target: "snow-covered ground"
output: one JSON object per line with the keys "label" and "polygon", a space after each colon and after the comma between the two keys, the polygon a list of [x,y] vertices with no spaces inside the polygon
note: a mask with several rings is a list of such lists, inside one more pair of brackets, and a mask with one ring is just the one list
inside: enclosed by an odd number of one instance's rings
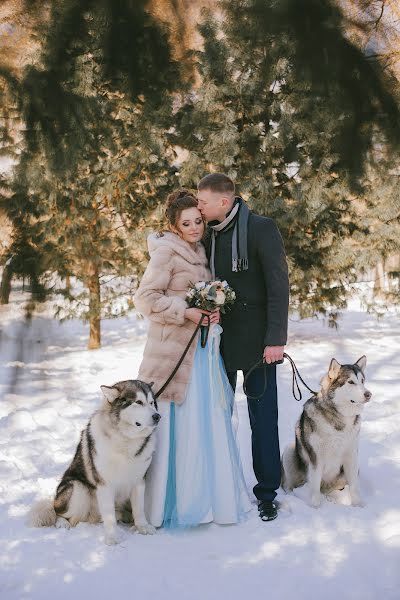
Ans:
{"label": "snow-covered ground", "polygon": [[[0,597],[5,600],[26,599],[130,598],[189,599],[251,598],[349,600],[391,600],[400,597],[400,319],[392,314],[379,321],[354,308],[344,313],[339,330],[329,329],[322,321],[310,320],[290,323],[289,353],[294,357],[304,378],[314,390],[333,356],[341,362],[353,362],[364,353],[368,356],[367,385],[374,397],[365,410],[360,443],[361,490],[368,505],[364,508],[350,508],[346,489],[338,495],[335,503],[325,501],[318,511],[307,506],[305,489],[298,490],[295,495],[278,494],[281,507],[279,518],[271,523],[261,523],[255,507],[248,520],[237,526],[208,525],[180,533],[159,532],[154,536],[142,536],[125,531],[125,539],[118,547],[105,546],[101,526],[82,524],[71,530],[27,529],[24,519],[33,501],[53,492],[76,447],[79,431],[100,400],[99,386],[136,376],[145,338],[146,323],[134,316],[103,323],[103,348],[97,351],[86,351],[87,327],[73,320],[61,324],[52,319],[48,306],[36,313],[30,324],[23,321],[23,306],[27,297],[15,286],[9,306],[0,307]],[[287,363],[279,367],[281,447],[293,439],[294,425],[302,406],[291,397],[291,373]],[[253,483],[249,428],[245,398],[241,392],[237,394],[241,451],[249,490]]]}

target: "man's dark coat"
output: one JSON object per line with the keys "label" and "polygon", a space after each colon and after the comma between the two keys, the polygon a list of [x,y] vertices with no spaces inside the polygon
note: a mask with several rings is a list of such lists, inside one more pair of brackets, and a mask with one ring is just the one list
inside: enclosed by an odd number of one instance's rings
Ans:
{"label": "man's dark coat", "polygon": [[[262,357],[265,346],[282,346],[286,344],[287,338],[289,290],[287,263],[282,238],[273,220],[250,212],[248,223],[248,270],[232,273],[232,254],[231,247],[233,227],[217,233],[215,251],[215,274],[219,279],[226,280],[236,293],[237,298],[233,308],[222,317],[223,334],[221,341],[221,349],[227,371],[247,370]],[[208,258],[210,254],[210,244],[211,234],[208,229],[205,241]]]}

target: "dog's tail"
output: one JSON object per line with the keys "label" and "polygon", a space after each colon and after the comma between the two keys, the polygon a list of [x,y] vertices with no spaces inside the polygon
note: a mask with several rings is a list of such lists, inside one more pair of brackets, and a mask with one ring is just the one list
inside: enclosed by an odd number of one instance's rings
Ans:
{"label": "dog's tail", "polygon": [[31,509],[28,514],[27,521],[27,525],[30,527],[47,527],[54,526],[56,522],[57,516],[54,507],[54,500],[49,498],[38,501]]}

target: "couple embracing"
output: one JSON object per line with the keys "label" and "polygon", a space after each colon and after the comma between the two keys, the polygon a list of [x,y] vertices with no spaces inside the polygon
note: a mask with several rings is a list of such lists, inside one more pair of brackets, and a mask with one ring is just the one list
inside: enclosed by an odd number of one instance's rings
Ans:
{"label": "couple embracing", "polygon": [[203,523],[233,524],[241,521],[251,506],[244,478],[232,420],[237,371],[247,372],[263,355],[266,366],[253,371],[246,382],[249,396],[259,395],[264,387],[264,367],[267,371],[267,384],[261,399],[247,399],[252,436],[253,467],[257,482],[253,490],[258,502],[259,515],[264,522],[277,517],[275,499],[281,476],[278,431],[278,416],[275,362],[282,359],[287,335],[288,303],[289,288],[285,252],[280,233],[272,220],[252,213],[242,198],[235,195],[234,182],[224,174],[213,173],[199,181],[197,199],[187,189],[172,193],[167,200],[166,215],[169,230],[148,237],[150,260],[135,296],[136,307],[151,321],[138,379],[155,382],[153,389],[157,392],[173,370],[201,319],[202,310],[188,307],[185,297],[191,284],[216,278],[227,281],[237,295],[232,310],[221,316],[218,310],[209,313],[210,333],[204,348],[199,339],[193,342],[175,376],[159,397],[159,411],[162,417],[159,427],[157,449],[146,477],[146,509],[149,521],[156,527],[177,528],[194,526]]}

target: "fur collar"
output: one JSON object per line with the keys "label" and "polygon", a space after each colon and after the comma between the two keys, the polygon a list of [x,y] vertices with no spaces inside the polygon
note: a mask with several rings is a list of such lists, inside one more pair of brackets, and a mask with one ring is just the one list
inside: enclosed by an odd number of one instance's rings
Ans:
{"label": "fur collar", "polygon": [[153,233],[149,235],[147,240],[148,244],[148,250],[150,255],[160,248],[168,248],[183,258],[192,265],[207,265],[207,260],[204,247],[202,242],[198,242],[195,247],[194,247],[174,233],[167,231],[160,233]]}

